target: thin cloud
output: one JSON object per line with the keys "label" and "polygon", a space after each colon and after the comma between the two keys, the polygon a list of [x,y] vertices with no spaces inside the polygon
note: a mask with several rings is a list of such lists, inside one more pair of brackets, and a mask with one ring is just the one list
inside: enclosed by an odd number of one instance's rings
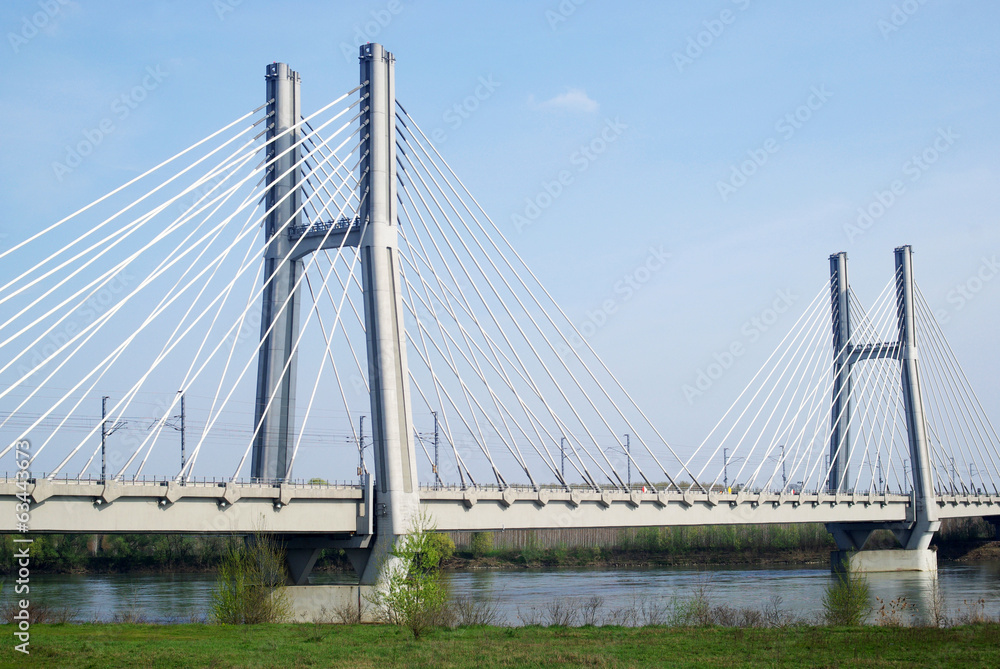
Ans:
{"label": "thin cloud", "polygon": [[565,92],[542,102],[535,102],[533,96],[530,100],[531,105],[537,109],[564,111],[579,113],[595,113],[599,110],[599,105],[596,101],[589,97],[583,89],[575,88],[570,88]]}

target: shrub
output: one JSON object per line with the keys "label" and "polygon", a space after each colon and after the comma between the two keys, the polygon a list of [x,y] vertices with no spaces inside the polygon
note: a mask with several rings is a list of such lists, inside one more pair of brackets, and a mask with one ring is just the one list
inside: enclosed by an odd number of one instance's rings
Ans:
{"label": "shrub", "polygon": [[287,594],[283,589],[285,582],[285,552],[283,546],[271,535],[257,533],[244,539],[234,538],[226,549],[220,565],[218,582],[211,598],[212,617],[218,622],[224,624],[249,624],[282,622],[289,617],[291,608]]}
{"label": "shrub", "polygon": [[474,557],[482,557],[488,554],[493,548],[493,534],[490,532],[476,532],[472,535],[470,547],[472,553]]}
{"label": "shrub", "polygon": [[434,525],[426,513],[422,512],[412,519],[409,533],[398,538],[386,561],[382,566],[379,582],[366,599],[375,606],[383,620],[407,628],[417,640],[421,633],[439,622],[447,597],[440,570],[442,542],[433,538],[436,534]]}
{"label": "shrub", "polygon": [[435,532],[429,535],[428,539],[433,549],[439,556],[439,565],[451,558],[455,551],[455,546],[454,542],[447,534]]}
{"label": "shrub", "polygon": [[837,626],[856,626],[864,624],[871,609],[869,602],[870,592],[869,583],[863,574],[856,573],[838,574],[836,581],[828,586],[822,601],[824,612],[824,617],[827,624]]}

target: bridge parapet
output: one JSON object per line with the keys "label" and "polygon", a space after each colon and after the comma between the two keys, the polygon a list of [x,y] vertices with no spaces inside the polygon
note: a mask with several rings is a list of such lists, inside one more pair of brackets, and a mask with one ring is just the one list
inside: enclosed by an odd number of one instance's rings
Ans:
{"label": "bridge parapet", "polygon": [[530,488],[484,489],[445,489],[421,489],[421,502],[441,531],[525,529],[553,529],[569,527],[612,527],[846,522],[905,523],[912,514],[910,496],[894,495],[759,492],[751,493],[622,491],[618,490],[546,489],[536,491]]}
{"label": "bridge parapet", "polygon": [[357,518],[365,515],[366,500],[362,487],[284,483],[279,485],[231,482],[189,483],[183,485],[170,481],[109,482],[41,479],[30,482],[25,492],[12,480],[0,482],[0,532],[17,532],[15,507],[21,501],[16,495],[27,493],[31,499],[29,531],[40,533],[186,533],[201,534],[222,533],[279,532],[285,534],[356,533]]}

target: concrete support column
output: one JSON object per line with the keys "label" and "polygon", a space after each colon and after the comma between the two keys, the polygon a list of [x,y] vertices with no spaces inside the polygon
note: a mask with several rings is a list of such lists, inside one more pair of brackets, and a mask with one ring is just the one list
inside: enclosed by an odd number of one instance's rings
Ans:
{"label": "concrete support column", "polygon": [[282,480],[287,476],[288,448],[294,438],[296,361],[291,352],[299,333],[299,292],[293,288],[302,271],[302,261],[285,259],[292,245],[288,232],[290,227],[298,224],[300,199],[298,166],[300,133],[295,127],[299,118],[299,76],[284,63],[272,63],[265,71],[268,119],[266,159],[274,162],[267,168],[265,202],[268,212],[265,223],[265,283],[262,298],[261,341],[259,356],[255,419],[256,435],[252,451],[251,474],[255,480]]}
{"label": "concrete support column", "polygon": [[914,317],[915,313],[911,247],[907,245],[895,249],[895,256],[897,295],[897,313],[899,333],[899,344],[902,350],[901,371],[902,391],[910,455],[914,517],[912,529],[905,533],[896,533],[905,549],[914,550],[927,549],[934,532],[939,528],[927,436],[926,420],[921,393],[916,332]]}
{"label": "concrete support column", "polygon": [[826,525],[827,531],[831,534],[837,546],[840,551],[858,551],[862,550],[870,537],[873,530],[869,527],[857,527],[857,524],[845,523],[830,523]]}
{"label": "concrete support column", "polygon": [[361,46],[360,54],[362,93],[368,97],[363,103],[361,160],[359,185],[361,202],[360,219],[364,231],[357,251],[361,254],[375,467],[375,545],[362,575],[362,583],[374,583],[386,561],[386,555],[397,537],[407,532],[420,506],[413,435],[397,245],[394,57],[380,45],[372,43]]}

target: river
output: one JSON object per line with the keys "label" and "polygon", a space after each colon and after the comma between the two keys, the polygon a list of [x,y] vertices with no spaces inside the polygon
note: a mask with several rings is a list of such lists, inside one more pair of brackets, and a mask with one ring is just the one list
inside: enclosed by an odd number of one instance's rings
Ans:
{"label": "river", "polygon": [[[823,593],[834,577],[827,568],[811,565],[795,567],[670,567],[639,569],[548,569],[445,572],[453,595],[498,600],[502,623],[517,625],[534,612],[544,617],[552,601],[564,601],[577,607],[593,597],[601,598],[604,616],[616,609],[667,608],[702,591],[713,605],[765,609],[775,596],[782,598],[780,608],[802,618],[813,619],[821,613]],[[203,619],[209,610],[214,574],[169,573],[165,574],[88,574],[84,575],[32,574],[31,597],[54,606],[68,606],[81,621],[108,620],[121,611],[139,611],[149,622],[184,622]],[[937,577],[916,572],[868,574],[873,604],[875,595],[887,601],[905,596],[908,605],[904,618],[923,620],[931,608],[931,593],[936,581],[951,616],[972,611],[981,598],[985,613],[995,619],[1000,611],[1000,563],[951,563],[942,561]],[[347,574],[316,574],[311,579],[317,584],[347,582]],[[13,591],[8,577],[6,595]]]}

